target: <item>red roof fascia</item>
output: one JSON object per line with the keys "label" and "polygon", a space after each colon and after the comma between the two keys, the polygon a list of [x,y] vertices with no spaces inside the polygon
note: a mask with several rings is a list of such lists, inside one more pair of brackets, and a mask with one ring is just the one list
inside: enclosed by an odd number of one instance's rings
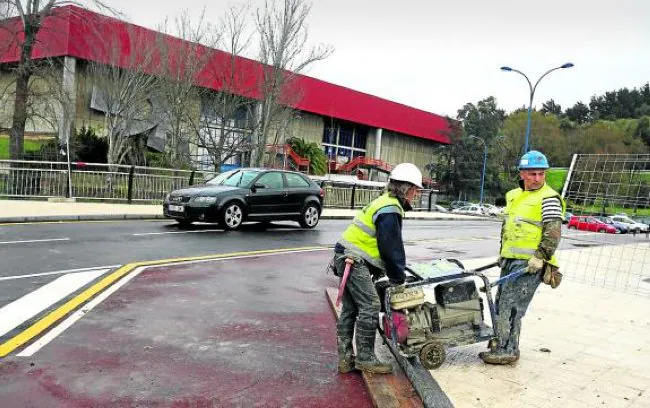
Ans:
{"label": "red roof fascia", "polygon": [[[259,62],[195,44],[75,6],[57,8],[55,14],[46,18],[39,33],[32,58],[69,56],[85,60],[115,65],[125,68],[145,63],[145,72],[153,74],[165,74],[181,68],[160,63],[162,58],[172,62],[188,53],[196,53],[197,57],[208,56],[208,62],[194,80],[195,85],[218,90],[226,90],[251,98],[260,99],[260,85],[264,66]],[[450,143],[447,133],[449,129],[447,118],[303,75],[291,75],[293,79],[285,99],[288,104],[297,109],[320,115],[376,127],[442,143]],[[7,44],[6,48],[0,46],[0,63],[15,62],[19,60],[18,42],[22,40],[22,29],[19,19],[12,19],[4,22],[0,31],[0,44]],[[233,78],[223,74],[231,71],[232,64],[236,64]],[[156,42],[164,44],[165,53],[161,53]]]}

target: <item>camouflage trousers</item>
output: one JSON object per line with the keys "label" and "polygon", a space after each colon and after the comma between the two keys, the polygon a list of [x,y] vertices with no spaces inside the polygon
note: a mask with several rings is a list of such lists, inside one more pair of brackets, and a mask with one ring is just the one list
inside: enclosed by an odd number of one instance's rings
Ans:
{"label": "camouflage trousers", "polygon": [[337,324],[337,335],[339,336],[352,338],[355,328],[355,324],[359,325],[358,329],[366,331],[374,336],[375,331],[378,325],[380,307],[380,300],[372,280],[372,275],[365,261],[357,256],[346,254],[335,254],[333,261],[337,271],[337,275],[342,278],[345,267],[345,259],[348,258],[354,259],[342,298],[342,309]]}
{"label": "camouflage trousers", "polygon": [[[524,316],[537,288],[541,281],[540,274],[529,274],[527,273],[517,278],[507,281],[500,285],[497,292],[496,301],[497,322],[496,323],[496,332],[498,340],[497,352],[513,355],[519,352],[519,340],[521,328],[521,321]],[[527,260],[515,259],[505,259],[502,264],[501,277],[520,270],[527,266]]]}

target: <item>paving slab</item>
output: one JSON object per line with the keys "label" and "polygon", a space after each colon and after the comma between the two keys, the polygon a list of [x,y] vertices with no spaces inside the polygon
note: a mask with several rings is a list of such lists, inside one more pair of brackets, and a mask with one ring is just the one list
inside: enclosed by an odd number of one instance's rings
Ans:
{"label": "paving slab", "polygon": [[[531,407],[538,408],[597,407],[616,407],[633,408],[650,407],[650,316],[647,297],[637,294],[623,293],[581,282],[584,273],[578,265],[569,261],[577,256],[577,252],[562,251],[559,257],[566,260],[565,279],[555,291],[545,284],[540,286],[523,320],[520,343],[521,359],[513,366],[486,365],[478,357],[478,353],[486,349],[485,343],[451,349],[443,366],[431,372],[456,407]],[[472,268],[487,263],[490,259],[466,260],[465,267]],[[497,270],[489,275],[496,277]]]}

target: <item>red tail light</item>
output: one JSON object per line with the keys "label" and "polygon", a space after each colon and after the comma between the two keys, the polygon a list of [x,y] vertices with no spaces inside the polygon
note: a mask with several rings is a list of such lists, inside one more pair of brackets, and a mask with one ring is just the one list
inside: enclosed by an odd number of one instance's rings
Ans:
{"label": "red tail light", "polygon": [[323,198],[324,198],[325,194],[325,192],[321,187],[320,190],[320,197]]}

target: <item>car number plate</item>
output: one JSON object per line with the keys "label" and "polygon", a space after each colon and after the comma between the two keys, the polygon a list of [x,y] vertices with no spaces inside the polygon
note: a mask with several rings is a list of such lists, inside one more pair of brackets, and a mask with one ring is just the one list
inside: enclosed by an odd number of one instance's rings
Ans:
{"label": "car number plate", "polygon": [[184,211],[184,207],[179,205],[169,205],[168,209],[170,210],[168,211],[178,212],[182,212]]}

